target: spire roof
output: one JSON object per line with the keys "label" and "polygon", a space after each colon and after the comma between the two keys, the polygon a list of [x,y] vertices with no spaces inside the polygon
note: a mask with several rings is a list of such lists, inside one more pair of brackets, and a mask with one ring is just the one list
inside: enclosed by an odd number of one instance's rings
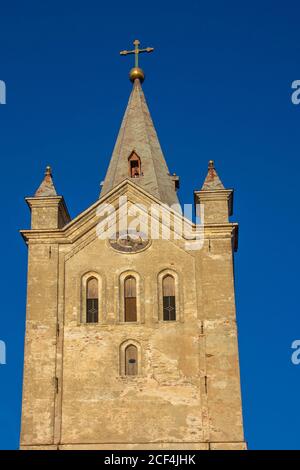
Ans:
{"label": "spire roof", "polygon": [[208,172],[201,190],[209,190],[211,191],[216,190],[225,189],[223,184],[220,179],[215,169],[213,160],[210,160],[208,166]]}
{"label": "spire roof", "polygon": [[[101,197],[107,193],[125,179],[129,179],[168,205],[179,204],[179,202],[176,194],[174,178],[170,174],[163,154],[160,145],[141,85],[140,81],[137,77],[133,82],[133,87],[116,142],[101,192]],[[133,155],[135,160],[140,159],[139,177],[132,178],[129,159]]]}
{"label": "spire roof", "polygon": [[35,194],[35,197],[48,197],[57,196],[57,193],[53,182],[52,175],[52,171],[50,166],[47,166],[46,169],[44,178],[41,184]]}

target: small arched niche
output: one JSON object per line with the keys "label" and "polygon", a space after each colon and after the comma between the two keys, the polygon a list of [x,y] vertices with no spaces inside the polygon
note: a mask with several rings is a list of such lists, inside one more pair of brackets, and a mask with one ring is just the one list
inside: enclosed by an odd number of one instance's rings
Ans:
{"label": "small arched niche", "polygon": [[142,357],[140,344],[134,340],[127,340],[121,344],[120,349],[120,376],[132,377],[137,376],[141,374],[141,363]]}

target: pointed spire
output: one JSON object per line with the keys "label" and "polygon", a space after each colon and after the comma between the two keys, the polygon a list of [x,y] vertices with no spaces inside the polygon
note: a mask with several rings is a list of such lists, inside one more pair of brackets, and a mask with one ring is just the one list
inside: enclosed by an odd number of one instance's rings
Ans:
{"label": "pointed spire", "polygon": [[36,192],[34,197],[50,197],[57,196],[57,193],[53,182],[52,175],[52,171],[50,166],[47,166],[46,169],[44,178],[40,186]]}
{"label": "pointed spire", "polygon": [[[106,176],[102,186],[101,197],[103,196],[125,179],[129,179],[168,205],[179,204],[176,192],[176,185],[178,186],[168,169],[144,95],[139,78],[135,78],[132,91],[129,100],[113,152]],[[132,175],[130,164],[130,159],[133,154],[135,155],[135,160],[139,160],[139,166],[138,177]]]}
{"label": "pointed spire", "polygon": [[220,179],[215,169],[214,162],[213,160],[210,160],[208,164],[208,172],[201,190],[220,190],[225,189],[223,184]]}

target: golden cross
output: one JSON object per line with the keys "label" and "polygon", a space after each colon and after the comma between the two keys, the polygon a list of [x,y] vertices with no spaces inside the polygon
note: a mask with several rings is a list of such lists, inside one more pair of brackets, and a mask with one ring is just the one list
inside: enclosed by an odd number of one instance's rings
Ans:
{"label": "golden cross", "polygon": [[135,67],[138,67],[138,58],[140,53],[144,53],[145,52],[149,53],[155,50],[153,49],[155,48],[148,47],[143,49],[139,49],[140,42],[139,40],[135,40],[133,43],[135,47],[135,49],[130,51],[125,50],[120,52],[120,56],[121,55],[135,54]]}

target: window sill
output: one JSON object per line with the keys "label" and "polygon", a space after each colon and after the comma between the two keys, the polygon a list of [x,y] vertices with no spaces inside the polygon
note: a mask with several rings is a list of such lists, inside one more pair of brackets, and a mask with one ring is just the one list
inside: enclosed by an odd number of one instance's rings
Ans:
{"label": "window sill", "polygon": [[89,323],[83,322],[79,322],[78,321],[77,326],[85,326],[89,328],[96,327],[105,327],[118,326],[118,325],[122,326],[126,325],[137,326],[142,325],[145,323],[139,322],[122,322],[104,323],[100,322],[96,323]]}
{"label": "window sill", "polygon": [[175,324],[182,323],[182,321],[178,319],[174,320],[160,320],[162,319],[158,320],[158,323],[163,324]]}
{"label": "window sill", "polygon": [[116,377],[119,380],[123,382],[129,382],[136,381],[140,379],[145,378],[141,375],[131,375],[133,376],[127,375],[120,375]]}

